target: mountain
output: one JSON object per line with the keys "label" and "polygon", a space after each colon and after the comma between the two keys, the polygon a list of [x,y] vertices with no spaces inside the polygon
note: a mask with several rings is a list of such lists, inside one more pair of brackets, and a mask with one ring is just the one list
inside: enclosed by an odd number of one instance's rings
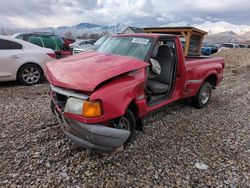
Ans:
{"label": "mountain", "polygon": [[204,42],[213,43],[243,43],[247,40],[249,40],[246,37],[239,35],[236,33],[232,31],[227,31],[225,32],[213,34],[210,34],[206,36],[205,37]]}
{"label": "mountain", "polygon": [[210,43],[243,43],[246,41],[250,40],[250,25],[239,25],[233,24],[226,22],[203,22],[205,23],[193,25],[193,26],[208,32],[208,35],[206,36],[204,41]]}
{"label": "mountain", "polygon": [[107,25],[101,25],[90,23],[81,23],[79,24],[72,26],[62,26],[54,28],[53,27],[35,28],[4,28],[4,33],[11,34],[13,34],[19,32],[53,32],[59,35],[63,36],[65,33],[70,32],[74,38],[85,33],[89,34],[94,33],[110,33],[110,34],[122,32],[127,26],[123,24],[120,23]]}
{"label": "mountain", "polygon": [[205,22],[201,24],[194,24],[194,27],[196,27],[203,30],[207,31],[210,34],[214,34],[221,33],[229,31],[231,31],[239,35],[241,35],[247,32],[250,32],[250,25],[237,25],[226,22]]}
{"label": "mountain", "polygon": [[241,35],[249,41],[250,41],[250,31],[248,32],[247,32],[243,34]]}
{"label": "mountain", "polygon": [[71,26],[67,26],[59,27],[55,28],[54,30],[56,34],[63,35],[67,32],[71,32],[74,37],[81,35],[84,33],[90,34],[91,33],[110,33],[110,34],[122,32],[127,26],[123,24],[120,23],[108,25],[101,25],[89,23],[81,23],[76,25],[69,27]]}
{"label": "mountain", "polygon": [[97,28],[101,28],[102,26],[97,24],[89,23],[81,23],[79,24],[74,26],[71,28],[80,29],[86,29]]}

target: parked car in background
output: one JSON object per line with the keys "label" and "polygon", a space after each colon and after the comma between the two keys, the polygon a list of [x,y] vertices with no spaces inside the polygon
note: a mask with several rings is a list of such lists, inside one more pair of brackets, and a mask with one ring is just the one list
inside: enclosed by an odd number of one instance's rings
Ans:
{"label": "parked car in background", "polygon": [[77,47],[90,46],[94,44],[96,40],[88,39],[89,40],[85,39],[87,40],[78,40],[75,42],[69,45],[72,51],[73,51],[73,49]]}
{"label": "parked car in background", "polygon": [[57,52],[61,51],[62,49],[63,51],[63,44],[64,42],[61,37],[59,37],[55,35],[40,35],[38,36],[30,36],[28,40],[28,42],[32,42],[30,43],[35,44],[41,47],[45,48],[49,48]]}
{"label": "parked car in background", "polygon": [[225,43],[220,46],[223,48],[239,48],[239,45],[238,44],[230,43]]}
{"label": "parked car in background", "polygon": [[212,90],[216,88],[222,80],[223,76],[224,62],[223,58],[213,57],[186,57],[183,52],[181,43],[178,36],[162,34],[140,34],[136,34],[114,35],[109,37],[94,51],[85,52],[78,55],[46,64],[46,76],[50,84],[51,110],[55,114],[62,129],[67,136],[74,142],[84,148],[90,148],[110,152],[115,150],[130,140],[136,129],[142,129],[142,123],[141,118],[145,116],[149,113],[163,106],[185,98],[190,98],[197,108],[205,108],[208,104],[211,98]]}
{"label": "parked car in background", "polygon": [[226,43],[222,44],[220,49],[218,50],[220,51],[226,49],[236,48],[240,48],[239,44],[229,43]]}
{"label": "parked car in background", "polygon": [[96,47],[94,45],[90,45],[88,46],[82,46],[73,48],[73,52],[72,53],[73,55],[76,54],[87,51],[95,50]]}
{"label": "parked car in background", "polygon": [[29,85],[33,85],[39,83],[43,80],[44,76],[44,71],[45,63],[52,60],[56,58],[56,55],[53,50],[47,48],[43,48],[25,41],[17,39],[7,36],[0,36],[0,81],[10,81],[17,80],[24,84]]}
{"label": "parked car in background", "polygon": [[87,51],[94,50],[99,46],[107,39],[108,35],[105,35],[103,36],[96,41],[93,45],[83,46],[79,46],[74,48],[73,50],[73,54],[76,54]]}
{"label": "parked car in background", "polygon": [[248,45],[244,44],[239,44],[239,48],[248,48]]}
{"label": "parked car in background", "polygon": [[202,48],[201,49],[201,54],[204,55],[210,55],[215,53],[218,52],[218,47],[214,44],[204,44]]}
{"label": "parked car in background", "polygon": [[74,43],[76,41],[73,39],[62,37],[62,38],[64,41],[64,50],[68,50],[69,52],[70,48],[70,44]]}
{"label": "parked car in background", "polygon": [[16,38],[26,41],[44,48],[49,48],[55,51],[57,58],[60,58],[66,56],[72,55],[71,51],[69,49],[69,45],[70,44],[66,43],[70,41],[65,42],[65,40],[61,37],[52,33],[46,32],[35,32],[31,33],[19,33],[12,35],[15,39]]}
{"label": "parked car in background", "polygon": [[13,37],[21,40],[28,41],[29,39],[29,37],[33,36],[48,35],[54,35],[54,33],[48,32],[19,32],[21,33],[16,33],[11,36]]}

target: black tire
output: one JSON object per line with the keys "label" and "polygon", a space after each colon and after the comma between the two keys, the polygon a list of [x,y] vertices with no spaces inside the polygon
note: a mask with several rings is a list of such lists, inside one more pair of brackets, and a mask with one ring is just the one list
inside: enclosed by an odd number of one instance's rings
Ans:
{"label": "black tire", "polygon": [[205,108],[208,104],[210,100],[212,91],[212,86],[209,82],[205,82],[201,87],[195,97],[192,98],[193,105],[197,108],[200,109]]}
{"label": "black tire", "polygon": [[[129,137],[125,142],[124,145],[126,146],[133,137],[135,132],[136,126],[136,119],[134,113],[129,109],[128,108],[124,115],[116,120],[117,122],[117,126],[116,128],[122,129],[129,130],[131,133]],[[123,122],[123,120],[128,123],[129,123],[129,127],[121,127],[121,125],[119,125],[122,120]]]}
{"label": "black tire", "polygon": [[34,85],[39,83],[42,82],[43,78],[44,78],[43,71],[38,65],[32,64],[24,64],[19,70],[17,74],[17,77],[18,81],[25,85]]}

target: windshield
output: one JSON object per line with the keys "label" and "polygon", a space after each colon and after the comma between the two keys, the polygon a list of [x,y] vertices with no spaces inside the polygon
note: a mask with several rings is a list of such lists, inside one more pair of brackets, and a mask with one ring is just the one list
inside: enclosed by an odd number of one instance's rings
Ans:
{"label": "windshield", "polygon": [[152,38],[140,37],[133,37],[115,36],[111,36],[113,37],[108,37],[97,49],[96,51],[104,53],[108,53],[120,55],[124,56],[128,56],[136,58],[141,60],[145,60],[149,50],[152,44],[153,40]]}
{"label": "windshield", "polygon": [[93,45],[97,47],[101,45],[107,38],[109,36],[103,36],[97,40]]}

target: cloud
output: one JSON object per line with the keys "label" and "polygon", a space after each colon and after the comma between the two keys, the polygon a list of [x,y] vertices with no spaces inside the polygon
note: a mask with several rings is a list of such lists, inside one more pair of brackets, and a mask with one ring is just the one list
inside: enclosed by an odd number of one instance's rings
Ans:
{"label": "cloud", "polygon": [[195,22],[204,22],[206,20],[204,18],[198,17],[194,17],[191,19]]}
{"label": "cloud", "polygon": [[249,0],[219,0],[221,1],[215,0],[206,1],[200,0],[183,0],[179,1],[161,0],[122,0],[67,0],[36,0],[27,2],[26,0],[0,0],[1,8],[0,15],[1,21],[1,25],[5,26],[22,27],[36,27],[70,25],[74,25],[83,22],[90,22],[100,24],[110,24],[117,23],[132,24],[152,26],[156,26],[165,25],[173,23],[183,23],[194,24],[209,21],[226,21],[236,24],[250,24],[250,20],[248,19],[250,16],[250,5]]}

